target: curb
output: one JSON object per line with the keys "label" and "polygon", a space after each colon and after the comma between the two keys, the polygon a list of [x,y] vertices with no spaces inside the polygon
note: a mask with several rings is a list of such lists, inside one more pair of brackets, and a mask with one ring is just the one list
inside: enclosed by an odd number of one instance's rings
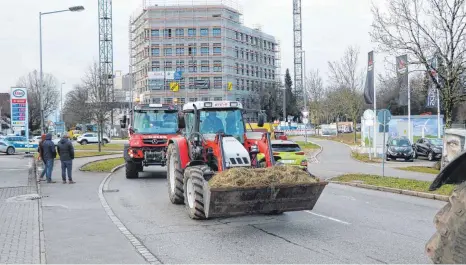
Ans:
{"label": "curb", "polygon": [[106,212],[108,216],[120,231],[130,242],[134,246],[136,250],[145,260],[151,264],[163,264],[161,260],[157,258],[154,254],[150,252],[135,235],[131,233],[121,221],[114,213],[103,195],[104,189],[108,187],[108,183],[115,171],[124,167],[124,164],[114,167],[109,174],[104,178],[100,184],[98,192],[99,197],[102,206]]}
{"label": "curb", "polygon": [[40,264],[47,264],[46,257],[45,239],[45,235],[43,223],[42,199],[41,185],[39,181],[38,180],[39,174],[37,171],[37,160],[33,158],[33,164],[35,176],[34,179],[36,182],[38,192],[39,196],[38,203],[38,210],[39,234],[39,244]]}
{"label": "curb", "polygon": [[382,187],[371,185],[357,183],[353,183],[334,181],[329,180],[328,182],[330,183],[349,186],[362,188],[381,191],[386,192],[411,196],[423,198],[436,200],[448,202],[449,200],[449,196],[433,194],[429,193],[406,190],[398,189],[394,188]]}

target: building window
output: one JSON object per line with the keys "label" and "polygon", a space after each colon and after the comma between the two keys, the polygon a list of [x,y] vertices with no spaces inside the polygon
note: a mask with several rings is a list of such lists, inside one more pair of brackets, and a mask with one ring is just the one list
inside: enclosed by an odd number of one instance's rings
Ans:
{"label": "building window", "polygon": [[189,102],[196,102],[197,100],[197,98],[189,98]]}
{"label": "building window", "polygon": [[220,55],[222,53],[221,50],[221,44],[219,43],[214,43],[213,46],[213,54],[216,55]]}
{"label": "building window", "polygon": [[160,56],[160,49],[158,48],[152,48],[151,51],[152,56]]}
{"label": "building window", "polygon": [[165,98],[164,101],[165,104],[173,104],[173,98]]}
{"label": "building window", "polygon": [[249,52],[250,51],[246,50],[246,60],[249,60]]}
{"label": "building window", "polygon": [[246,75],[249,76],[249,65],[246,65]]}
{"label": "building window", "polygon": [[245,71],[244,64],[241,64],[241,73],[243,76],[245,72],[244,69]]}
{"label": "building window", "polygon": [[239,63],[236,63],[236,74],[239,74],[240,72],[240,70]]}
{"label": "building window", "polygon": [[210,70],[209,61],[205,60],[204,60],[202,61],[201,62],[201,72],[209,72]]}
{"label": "building window", "polygon": [[184,35],[184,29],[183,28],[180,28],[176,29],[176,36],[179,37],[183,37]]}
{"label": "building window", "polygon": [[197,61],[191,61],[193,60],[189,61],[189,72],[193,73],[197,72]]}
{"label": "building window", "polygon": [[246,88],[248,92],[250,89],[250,82],[248,79],[246,82]]}
{"label": "building window", "polygon": [[209,47],[201,47],[201,55],[209,55]]}
{"label": "building window", "polygon": [[202,96],[201,101],[208,101],[211,99],[208,97],[203,97]]}
{"label": "building window", "polygon": [[218,60],[214,61],[213,62],[213,71],[216,72],[222,72],[222,61]]}
{"label": "building window", "polygon": [[152,29],[151,32],[151,36],[154,37],[159,37],[159,30],[157,29]]}
{"label": "building window", "polygon": [[244,59],[244,49],[241,49],[241,58]]}
{"label": "building window", "polygon": [[196,36],[196,29],[192,28],[189,28],[188,31],[188,36],[193,37],[191,36]]}
{"label": "building window", "polygon": [[177,47],[176,50],[176,55],[184,55],[184,47]]}
{"label": "building window", "polygon": [[160,100],[161,102],[160,98],[152,98],[152,103],[156,104],[160,104]]}
{"label": "building window", "polygon": [[179,98],[179,101],[178,102],[182,104],[185,104],[186,103],[186,99],[184,98]]}
{"label": "building window", "polygon": [[239,40],[239,32],[235,32],[236,36],[236,40]]}
{"label": "building window", "polygon": [[235,47],[235,52],[236,58],[239,58],[239,51],[238,47]]}
{"label": "building window", "polygon": [[214,97],[214,101],[221,101],[224,99],[221,97]]}
{"label": "building window", "polygon": [[184,72],[185,68],[184,60],[177,60],[176,63],[176,69],[181,71]]}
{"label": "building window", "polygon": [[240,33],[240,37],[241,41],[244,41],[244,38],[243,33]]}
{"label": "building window", "polygon": [[173,65],[172,61],[165,61],[165,67],[166,71],[168,67],[169,68],[171,69]]}
{"label": "building window", "polygon": [[222,87],[222,77],[214,77],[214,88],[217,89],[221,89]]}
{"label": "building window", "polygon": [[160,61],[152,61],[152,66],[151,64],[152,68],[153,73],[154,72],[156,71],[160,71]]}
{"label": "building window", "polygon": [[192,56],[196,56],[197,54],[197,48],[195,47],[189,47],[188,50],[188,54]]}
{"label": "building window", "polygon": [[221,28],[213,28],[213,36],[221,36]]}
{"label": "building window", "polygon": [[167,56],[172,56],[172,48],[165,48],[164,51],[164,55]]}
{"label": "building window", "polygon": [[207,28],[201,28],[200,31],[200,35],[203,36],[208,36],[209,34],[209,29]]}
{"label": "building window", "polygon": [[173,37],[172,36],[172,30],[170,29],[164,29],[164,37],[169,38]]}

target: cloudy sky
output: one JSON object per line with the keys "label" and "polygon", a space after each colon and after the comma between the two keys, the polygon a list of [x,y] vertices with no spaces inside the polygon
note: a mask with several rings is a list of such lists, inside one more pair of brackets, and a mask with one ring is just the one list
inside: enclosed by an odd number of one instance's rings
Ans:
{"label": "cloudy sky", "polygon": [[[0,20],[2,27],[0,38],[0,57],[2,61],[0,65],[0,92],[8,92],[10,87],[15,85],[19,77],[39,68],[39,12],[46,12],[68,8],[69,6],[82,5],[87,10],[77,13],[69,12],[43,16],[43,72],[52,73],[60,82],[65,82],[64,92],[68,91],[73,85],[77,84],[91,62],[98,59],[98,9],[97,0],[0,0],[2,4],[0,10]],[[361,52],[361,68],[364,66],[368,51],[376,47],[371,42],[368,32],[372,21],[371,9],[371,0],[302,0],[303,38],[303,45],[306,52],[306,69],[319,69],[326,81],[328,72],[327,62],[339,59],[348,45],[358,45]],[[260,24],[264,32],[274,35],[281,41],[282,61],[282,72],[287,68],[293,69],[293,29],[292,0],[237,0],[243,8],[244,23],[249,26]],[[129,16],[142,4],[142,0],[113,0],[114,54],[114,70],[128,71],[128,26]]]}

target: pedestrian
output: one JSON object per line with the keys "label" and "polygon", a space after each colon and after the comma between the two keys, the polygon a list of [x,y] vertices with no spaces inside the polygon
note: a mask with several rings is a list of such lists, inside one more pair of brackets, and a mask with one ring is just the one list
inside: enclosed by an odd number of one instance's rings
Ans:
{"label": "pedestrian", "polygon": [[38,161],[42,161],[43,170],[42,171],[40,176],[39,181],[43,181],[46,173],[46,162],[44,158],[43,149],[43,144],[46,138],[46,136],[47,135],[43,134],[41,135],[41,139],[39,143],[38,150],[39,155],[38,157]]}
{"label": "pedestrian", "polygon": [[69,134],[65,133],[62,138],[59,142],[57,146],[57,150],[60,157],[62,174],[62,178],[63,184],[66,184],[66,175],[68,175],[68,180],[70,185],[75,183],[72,178],[72,161],[74,158],[74,148],[72,143],[69,139]]}
{"label": "pedestrian", "polygon": [[52,181],[52,174],[54,162],[57,153],[55,147],[55,145],[52,140],[52,135],[53,134],[50,133],[46,134],[45,140],[43,143],[43,158],[46,162],[46,175],[47,183],[56,183],[56,181]]}

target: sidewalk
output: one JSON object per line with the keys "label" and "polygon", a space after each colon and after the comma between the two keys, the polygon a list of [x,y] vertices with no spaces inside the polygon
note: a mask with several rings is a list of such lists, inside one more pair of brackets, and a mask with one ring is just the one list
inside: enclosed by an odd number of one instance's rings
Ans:
{"label": "sidewalk", "polygon": [[25,158],[21,155],[5,156],[0,157],[0,263],[40,263],[39,214],[39,200],[37,200],[37,186],[31,158]]}
{"label": "sidewalk", "polygon": [[109,173],[88,173],[79,171],[80,167],[88,162],[109,158],[122,156],[122,154],[96,157],[81,158],[73,160],[73,179],[77,184],[61,184],[61,170],[59,163],[55,163],[52,179],[58,182],[53,184],[40,183],[41,194],[48,197],[42,198],[43,219],[46,257],[47,263],[102,263],[106,264],[137,263],[146,263],[144,259],[138,254],[132,245],[118,229],[107,215],[99,200],[98,189],[101,182]]}

